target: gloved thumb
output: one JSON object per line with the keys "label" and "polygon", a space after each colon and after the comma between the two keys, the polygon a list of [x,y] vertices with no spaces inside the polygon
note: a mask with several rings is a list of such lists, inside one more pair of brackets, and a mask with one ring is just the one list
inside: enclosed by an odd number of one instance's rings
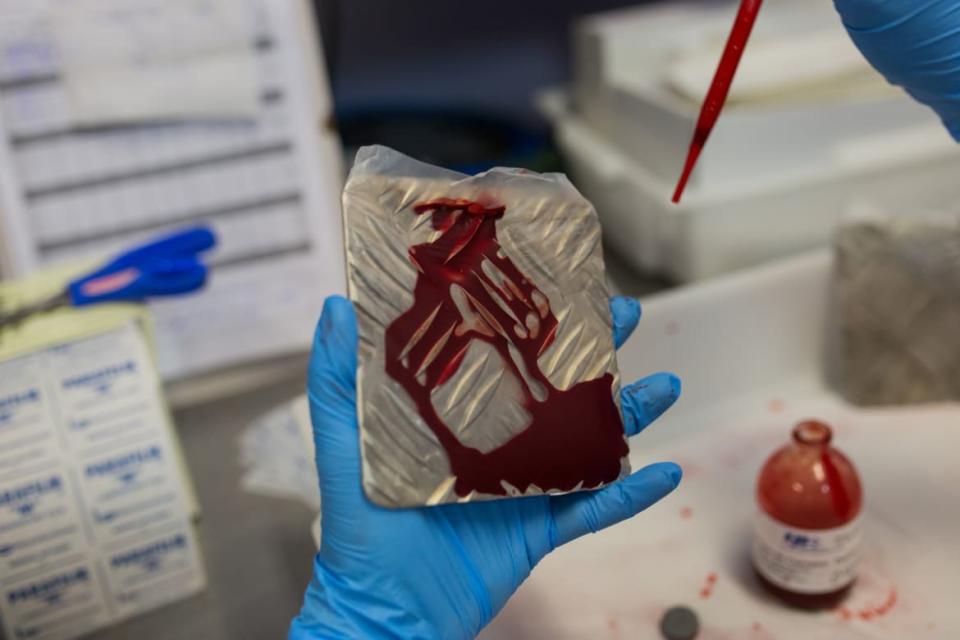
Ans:
{"label": "gloved thumb", "polygon": [[308,391],[312,412],[325,419],[330,418],[355,421],[356,382],[358,334],[355,314],[352,304],[342,296],[330,296],[325,302],[321,316],[316,328],[309,368]]}
{"label": "gloved thumb", "polygon": [[682,476],[681,467],[671,462],[652,464],[636,472],[623,480],[594,492],[575,493],[552,498],[552,508],[557,531],[556,542],[558,546],[589,533],[594,533],[629,518],[646,509],[674,490],[678,485]]}
{"label": "gloved thumb", "polygon": [[358,336],[356,317],[352,304],[344,298],[336,296],[327,299],[316,330],[308,377],[308,392],[323,510],[323,529],[331,532],[336,526],[334,517],[328,515],[328,511],[339,513],[349,519],[352,515],[349,505],[359,504],[361,495],[359,445],[356,404],[356,383]]}

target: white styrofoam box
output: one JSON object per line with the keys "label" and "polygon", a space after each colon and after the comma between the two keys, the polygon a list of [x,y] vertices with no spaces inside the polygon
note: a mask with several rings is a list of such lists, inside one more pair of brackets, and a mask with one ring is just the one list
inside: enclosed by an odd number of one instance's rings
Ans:
{"label": "white styrofoam box", "polygon": [[[576,185],[598,210],[608,246],[637,270],[661,272],[679,281],[693,281],[761,263],[827,244],[838,220],[856,203],[881,202],[887,211],[906,214],[960,200],[960,156],[952,146],[931,148],[926,144],[931,133],[925,126],[915,130],[900,130],[840,146],[829,162],[808,165],[804,171],[705,192],[691,187],[679,206],[669,202],[675,184],[655,175],[571,111],[561,95],[546,95],[541,106],[553,122],[555,137]],[[947,134],[937,125],[933,134],[947,139]]]}
{"label": "white styrofoam box", "polygon": [[[960,610],[955,603],[960,587],[960,556],[955,549],[960,523],[956,494],[960,471],[954,460],[960,447],[960,404],[864,410],[847,405],[831,389],[826,377],[832,330],[829,301],[831,260],[826,252],[819,252],[646,298],[641,326],[618,354],[622,376],[628,381],[658,370],[673,370],[684,380],[683,394],[676,406],[631,442],[634,469],[658,460],[676,460],[684,469],[684,480],[676,492],[635,518],[562,547],[542,562],[482,637],[486,639],[659,638],[658,621],[666,608],[682,604],[696,609],[702,626],[698,639],[843,639],[960,638]],[[758,586],[750,570],[749,549],[756,477],[765,458],[788,439],[792,424],[810,416],[824,419],[834,427],[835,444],[851,456],[864,482],[866,506],[866,553],[860,576],[843,609],[813,613],[789,609],[770,598]]]}
{"label": "white styrofoam box", "polygon": [[[678,179],[702,101],[677,93],[674,62],[697,47],[718,48],[713,68],[736,11],[736,3],[670,2],[599,14],[580,21],[574,33],[574,81],[571,91],[577,112],[599,135],[656,177],[672,184]],[[819,92],[814,84],[779,101],[728,102],[691,179],[690,189],[710,198],[748,188],[761,182],[801,178],[812,169],[833,164],[846,146],[896,131],[927,127],[923,142],[929,154],[950,153],[960,155],[940,126],[934,113],[885,83],[862,59],[862,75],[850,78],[847,91],[836,89]],[[772,52],[783,53],[783,39],[792,37],[799,45],[806,38],[834,37],[834,43],[854,49],[831,3],[814,0],[795,0],[763,6],[731,95],[749,72],[768,77],[772,86],[781,84],[778,76],[791,75],[791,68],[780,68]],[[703,96],[713,72],[702,74]],[[825,65],[811,62],[811,73]],[[767,59],[772,68],[763,68]]]}

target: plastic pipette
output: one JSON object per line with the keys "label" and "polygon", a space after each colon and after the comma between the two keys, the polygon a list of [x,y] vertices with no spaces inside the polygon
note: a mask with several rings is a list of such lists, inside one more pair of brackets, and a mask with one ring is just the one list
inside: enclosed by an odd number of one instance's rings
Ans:
{"label": "plastic pipette", "polygon": [[699,116],[682,173],[672,198],[673,203],[679,203],[687,183],[705,144],[718,119],[727,97],[743,52],[750,35],[763,0],[741,0],[740,7],[712,82],[708,91]]}

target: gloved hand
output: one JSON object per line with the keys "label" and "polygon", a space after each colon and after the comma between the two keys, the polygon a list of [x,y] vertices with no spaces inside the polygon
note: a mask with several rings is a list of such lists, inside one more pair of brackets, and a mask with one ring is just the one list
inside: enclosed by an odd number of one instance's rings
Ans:
{"label": "gloved hand", "polygon": [[953,137],[960,142],[960,0],[833,0],[855,44],[876,69],[882,73],[890,83],[901,86],[918,101],[932,107],[939,115]]}
{"label": "gloved hand", "polygon": [[[309,375],[308,388],[322,498],[322,541],[301,613],[292,623],[289,638],[430,639],[472,639],[500,610],[538,562],[557,546],[635,515],[671,492],[681,480],[681,469],[674,463],[653,464],[602,490],[553,497],[542,496],[391,511],[370,503],[362,493],[356,401],[358,332],[353,306],[341,297],[328,298],[316,331]],[[622,390],[622,404],[627,434],[635,435],[672,405],[680,391],[680,381],[672,374],[656,374]],[[611,303],[617,347],[625,341],[639,321],[640,309],[635,299],[615,298]]]}

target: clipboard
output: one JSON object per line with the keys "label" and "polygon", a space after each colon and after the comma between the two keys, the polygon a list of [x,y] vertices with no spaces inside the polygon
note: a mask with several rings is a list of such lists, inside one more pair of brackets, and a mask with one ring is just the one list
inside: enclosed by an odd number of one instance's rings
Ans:
{"label": "clipboard", "polygon": [[[110,253],[178,225],[205,221],[217,232],[221,247],[212,257],[213,275],[208,287],[196,296],[153,304],[160,373],[165,381],[192,390],[198,378],[306,353],[324,297],[345,290],[339,206],[342,172],[340,142],[330,127],[332,104],[312,13],[308,0],[253,0],[223,4],[249,13],[251,29],[248,45],[257,73],[257,104],[253,117],[190,117],[93,127],[71,110],[52,14],[59,3],[49,0],[27,3],[0,0],[0,274],[19,277],[36,269]],[[184,12],[218,0],[136,0],[122,3],[125,11],[177,6]]]}

